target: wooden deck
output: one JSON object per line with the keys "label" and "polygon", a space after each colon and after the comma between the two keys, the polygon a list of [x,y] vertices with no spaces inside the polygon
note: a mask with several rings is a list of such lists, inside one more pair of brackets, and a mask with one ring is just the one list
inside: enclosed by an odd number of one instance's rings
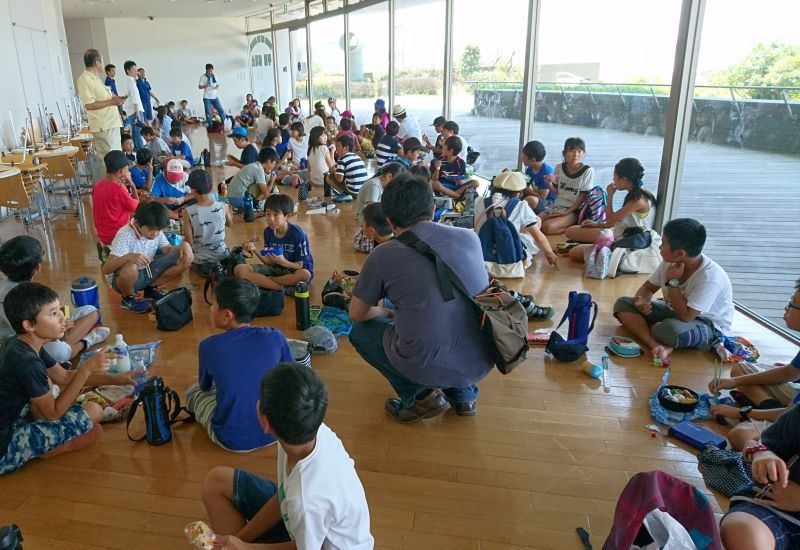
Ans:
{"label": "wooden deck", "polygon": [[[693,217],[707,227],[708,239],[705,252],[726,269],[732,282],[735,300],[783,327],[783,309],[800,274],[800,239],[797,235],[797,207],[800,202],[800,158],[723,146],[691,142],[688,148],[677,212],[672,217]],[[554,164],[560,161],[564,139],[573,135],[583,138],[587,145],[586,162],[595,168],[595,181],[605,184],[610,182],[614,164],[623,157],[637,157],[647,170],[645,181],[648,188],[655,192],[664,139],[624,132],[537,122],[534,127],[534,137],[544,143],[548,151],[547,162]],[[490,176],[513,164],[517,147],[519,128],[518,121],[475,117],[466,113],[453,115],[472,147],[482,153],[475,170]]]}
{"label": "wooden deck", "polygon": [[[664,372],[640,358],[611,361],[612,388],[608,394],[576,365],[557,364],[545,358],[542,348],[532,348],[527,361],[507,377],[493,371],[482,383],[477,418],[460,418],[451,413],[412,426],[397,425],[383,414],[383,402],[392,392],[385,380],[359,358],[347,341],[340,339],[338,352],[330,356],[314,356],[313,367],[327,383],[331,398],[326,421],[342,439],[365,487],[377,549],[518,550],[533,548],[568,550],[583,548],[574,532],[578,525],[588,530],[597,549],[610,529],[616,500],[630,477],[640,471],[662,469],[690,482],[709,495],[718,514],[727,507],[704,486],[696,462],[696,451],[671,441],[665,446],[642,427],[651,420],[646,403]],[[213,465],[244,467],[267,477],[275,476],[276,454],[274,447],[247,454],[228,453],[213,445],[202,430],[193,425],[176,426],[173,441],[159,448],[128,441],[123,424],[112,424],[93,447],[45,461],[35,461],[13,474],[0,476],[0,525],[17,522],[23,529],[26,550],[91,549],[103,548],[151,550],[185,548],[182,529],[187,522],[206,516],[199,494],[202,479]],[[197,344],[213,332],[196,276],[190,274],[181,283],[194,288],[194,321],[177,333],[157,332],[153,321],[119,309],[119,299],[102,281],[100,287],[103,321],[132,344],[162,339],[153,371],[180,393],[197,378]],[[560,317],[569,289],[587,289],[599,304],[600,314],[590,340],[589,359],[598,362],[608,336],[620,330],[610,311],[615,297],[633,292],[643,277],[633,276],[601,281],[582,279],[580,266],[562,260],[560,271],[553,271],[538,259],[524,280],[512,282],[513,288],[536,295],[541,303],[554,305]],[[71,279],[84,275],[99,277],[89,197],[84,215],[57,219],[46,236],[37,226],[31,232],[46,244],[45,262],[37,280],[55,288],[66,300]],[[336,215],[308,216],[303,205],[296,221],[308,232],[317,270],[311,292],[315,303],[326,277],[333,269],[358,268],[366,257],[350,249],[356,226],[353,203],[344,205]],[[675,354],[671,382],[703,391],[714,370],[711,353],[681,352]],[[797,348],[737,313],[733,331],[744,334],[760,348],[765,361],[787,360]],[[259,319],[256,324],[278,327],[289,337],[297,337],[291,300],[287,298],[284,316]],[[263,218],[246,225],[239,217],[227,235],[229,245],[263,232]],[[23,230],[12,218],[0,223],[0,237],[7,239]],[[188,133],[197,152],[206,145],[205,131]],[[215,157],[227,153],[225,140],[211,144]],[[531,329],[552,326],[553,321],[531,325]]]}

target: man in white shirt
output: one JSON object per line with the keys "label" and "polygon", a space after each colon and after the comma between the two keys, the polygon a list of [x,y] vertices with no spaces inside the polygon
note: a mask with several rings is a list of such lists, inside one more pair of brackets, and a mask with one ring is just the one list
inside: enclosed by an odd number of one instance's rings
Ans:
{"label": "man in white shirt", "polygon": [[243,548],[242,541],[278,544],[292,542],[294,546],[279,546],[308,550],[330,549],[371,550],[374,546],[374,540],[370,533],[370,518],[364,491],[351,459],[337,436],[323,422],[328,400],[325,384],[313,370],[295,363],[279,363],[265,375],[261,383],[258,406],[259,420],[264,431],[277,438],[277,483],[243,470],[221,467],[212,468],[203,482],[202,494],[217,547]]}
{"label": "man in white shirt", "polygon": [[119,114],[118,106],[123,104],[124,99],[112,93],[111,89],[105,84],[101,76],[104,72],[104,66],[102,57],[96,49],[90,49],[85,52],[84,57],[85,70],[77,80],[77,91],[86,111],[90,130],[93,136],[95,151],[101,161],[110,150],[121,150],[121,143],[120,128],[122,124]]}
{"label": "man in white shirt", "polygon": [[208,62],[205,67],[206,71],[200,78],[198,88],[203,90],[203,101],[207,126],[210,127],[214,124],[211,115],[211,108],[214,107],[224,122],[225,112],[218,95],[219,83],[214,74],[214,65]]}
{"label": "man in white shirt", "polygon": [[[725,271],[711,259],[701,253],[706,240],[706,230],[698,221],[688,218],[671,220],[664,227],[660,250],[663,261],[637,291],[635,296],[618,298],[614,306],[614,315],[654,357],[663,361],[674,349],[687,348],[707,350],[720,333],[729,334],[734,313],[731,283]],[[652,296],[661,288],[664,300],[651,300]]]}
{"label": "man in white shirt", "polygon": [[136,148],[139,149],[144,145],[140,134],[141,124],[144,119],[142,101],[135,80],[137,77],[137,64],[133,61],[129,60],[124,63],[125,76],[119,78],[117,84],[119,95],[124,98],[123,109],[126,117],[124,123],[124,127],[130,127]]}
{"label": "man in white shirt", "polygon": [[422,142],[422,132],[417,119],[408,117],[405,109],[402,105],[396,104],[393,109],[393,116],[400,125],[400,129],[396,137],[401,141],[411,137],[415,137]]}

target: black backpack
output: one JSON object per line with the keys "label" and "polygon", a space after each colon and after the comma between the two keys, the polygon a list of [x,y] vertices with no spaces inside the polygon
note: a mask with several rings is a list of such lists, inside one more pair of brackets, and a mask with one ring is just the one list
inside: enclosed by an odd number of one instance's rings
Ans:
{"label": "black backpack", "polygon": [[[194,420],[194,416],[189,413],[186,408],[181,406],[179,394],[165,385],[162,377],[154,376],[146,381],[139,395],[132,404],[127,417],[127,429],[129,440],[138,442],[146,439],[149,444],[156,446],[168,443],[172,437],[171,426],[177,422]],[[144,435],[138,438],[130,437],[130,425],[140,404],[143,406],[146,431]],[[177,418],[181,412],[186,412],[188,417],[181,419]]]}
{"label": "black backpack", "polygon": [[228,257],[220,261],[212,260],[203,261],[199,266],[198,272],[206,278],[204,285],[203,294],[204,300],[208,305],[212,305],[209,299],[209,291],[213,290],[219,280],[226,277],[233,277],[236,265],[247,263],[247,256],[242,246],[237,246],[232,249]]}

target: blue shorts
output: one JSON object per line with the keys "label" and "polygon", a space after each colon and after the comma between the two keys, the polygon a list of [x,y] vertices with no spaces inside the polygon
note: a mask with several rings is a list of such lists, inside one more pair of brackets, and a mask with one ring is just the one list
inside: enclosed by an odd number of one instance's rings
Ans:
{"label": "blue shorts", "polygon": [[[728,513],[737,512],[741,512],[749,514],[757,518],[769,528],[773,535],[776,541],[775,550],[789,550],[800,548],[800,525],[784,520],[770,508],[749,502],[743,501],[732,502]],[[800,513],[794,512],[780,512],[800,521]]]}
{"label": "blue shorts", "polygon": [[73,404],[59,420],[39,420],[31,421],[27,420],[30,410],[30,403],[23,408],[20,415],[12,428],[11,439],[5,453],[0,459],[0,474],[4,474],[18,469],[27,462],[45,454],[92,429],[93,425],[91,420],[81,405]]}
{"label": "blue shorts", "polygon": [[[177,264],[180,256],[180,247],[174,247],[168,254],[157,254],[155,258],[149,263],[149,275],[147,269],[140,267],[138,271],[138,277],[134,285],[134,291],[139,291],[148,287],[163,274],[163,272]],[[119,271],[112,273],[110,284],[115,291],[120,292],[116,284],[116,281]]]}
{"label": "blue shorts", "polygon": [[[233,505],[249,522],[263,506],[277,493],[278,487],[274,482],[243,470],[235,469],[233,479]],[[260,536],[257,542],[272,543],[287,542],[291,540],[284,523],[281,521]]]}

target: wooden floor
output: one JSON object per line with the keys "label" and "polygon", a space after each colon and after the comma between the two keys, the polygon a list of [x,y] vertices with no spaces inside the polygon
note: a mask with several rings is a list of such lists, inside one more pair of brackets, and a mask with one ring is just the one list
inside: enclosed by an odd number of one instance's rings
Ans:
{"label": "wooden floor", "polygon": [[[663,371],[639,359],[611,360],[613,386],[609,394],[576,367],[545,360],[542,348],[532,348],[527,361],[507,377],[493,371],[480,385],[479,416],[463,419],[452,413],[408,427],[393,422],[383,414],[383,402],[392,392],[383,378],[361,360],[343,339],[333,356],[314,356],[313,367],[329,385],[330,405],[326,422],[335,430],[354,459],[368,498],[376,547],[386,549],[506,550],[528,548],[581,549],[575,527],[586,528],[598,548],[609,531],[617,498],[631,474],[659,468],[682,478],[706,491],[696,465],[695,451],[672,442],[664,446],[643,428],[649,417],[646,400],[659,384]],[[15,522],[23,528],[26,550],[95,548],[172,549],[185,547],[181,530],[187,522],[205,517],[199,487],[206,472],[215,465],[243,467],[273,478],[276,472],[275,447],[247,454],[227,453],[216,447],[196,425],[177,426],[173,442],[159,448],[128,441],[122,424],[108,425],[98,443],[84,451],[29,464],[16,473],[0,477],[0,525]],[[200,292],[194,291],[194,322],[177,333],[158,332],[147,317],[120,310],[118,298],[103,283],[101,293],[103,321],[132,344],[162,339],[154,371],[180,392],[197,379],[197,343],[213,332]],[[600,306],[600,317],[590,339],[589,358],[598,363],[607,337],[619,330],[610,313],[615,297],[632,292],[642,281],[637,275],[602,281],[583,280],[579,267],[562,260],[561,271],[552,271],[538,260],[524,280],[511,285],[555,306],[559,318],[569,289],[590,290]],[[82,217],[65,216],[53,222],[47,236],[36,226],[31,233],[46,242],[46,263],[37,279],[54,287],[67,300],[70,280],[85,274],[100,279],[88,197]],[[297,222],[308,232],[317,269],[311,295],[317,298],[328,273],[335,269],[358,268],[365,258],[349,248],[356,225],[352,203],[328,216],[307,216],[302,204]],[[712,375],[712,355],[683,351],[674,355],[672,382],[702,390]],[[769,361],[785,360],[797,352],[792,346],[738,313],[733,331],[747,336]],[[229,245],[261,233],[265,224],[260,218],[248,225],[238,219],[228,235]],[[256,322],[281,328],[287,336],[295,337],[293,305],[288,298],[285,315]],[[0,235],[4,240],[23,230],[16,221],[9,219],[0,224]],[[203,148],[205,132],[191,133],[195,151]],[[192,274],[182,282],[195,287],[202,282]],[[222,142],[213,147],[215,157],[226,152]],[[553,323],[531,324],[533,330]]]}

